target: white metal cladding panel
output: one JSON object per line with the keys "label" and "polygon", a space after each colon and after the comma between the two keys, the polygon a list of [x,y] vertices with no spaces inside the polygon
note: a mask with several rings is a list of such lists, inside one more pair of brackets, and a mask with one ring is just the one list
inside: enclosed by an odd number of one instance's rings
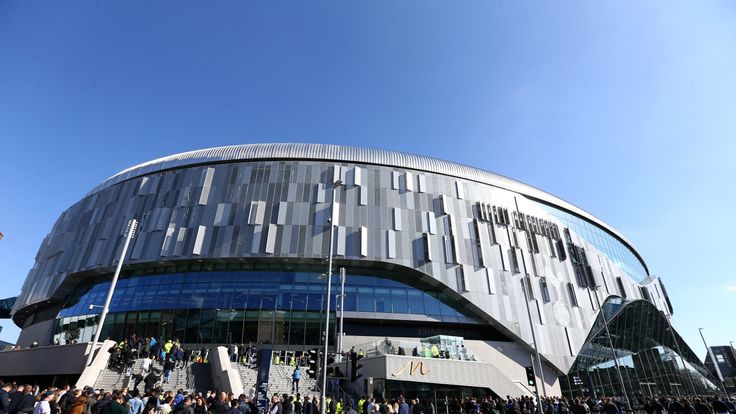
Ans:
{"label": "white metal cladding panel", "polygon": [[411,154],[385,150],[324,144],[298,143],[277,143],[273,144],[247,144],[204,149],[177,154],[146,162],[121,171],[93,189],[88,195],[120,182],[161,170],[170,169],[197,164],[228,161],[270,159],[305,159],[376,164],[430,172],[462,178],[487,184],[533,197],[568,210],[585,218],[603,227],[635,249],[633,245],[614,229],[592,215],[574,205],[536,188],[500,175],[476,168],[448,161]]}
{"label": "white metal cladding panel", "polygon": [[[289,225],[307,235],[299,249],[305,257],[323,257],[329,235],[327,220],[330,209],[331,193],[315,204],[317,176],[329,181],[333,162],[300,162],[263,161],[251,165],[261,171],[258,175],[242,175],[236,183],[223,184],[229,166],[218,166],[212,181],[212,193],[206,206],[198,206],[198,192],[193,194],[188,206],[179,207],[175,197],[169,197],[172,203],[171,222],[189,229],[179,231],[174,249],[167,247],[166,251],[182,259],[229,257],[259,257],[265,254],[284,255],[289,253],[281,239],[295,237],[286,232]],[[443,263],[443,249],[447,249],[447,263],[465,263],[465,281],[471,295],[487,294],[486,276],[474,268],[472,251],[477,236],[471,225],[477,211],[473,200],[458,200],[452,195],[455,179],[432,174],[427,175],[433,191],[425,194],[412,193],[412,204],[404,191],[389,189],[394,168],[372,165],[365,167],[365,188],[371,190],[368,209],[344,196],[356,188],[340,190],[336,209],[345,213],[336,229],[338,242],[360,225],[361,246],[347,244],[337,252],[352,260],[366,257],[412,268],[431,276],[452,290],[459,286],[457,268]],[[145,211],[159,209],[163,201],[180,189],[204,185],[201,172],[210,167],[198,166],[190,169],[161,172],[164,182],[174,183],[149,196],[145,204],[137,201],[135,194],[142,178],[125,182],[96,194],[74,206],[59,219],[48,242],[48,252],[43,254],[42,263],[54,252],[68,252],[59,257],[84,258],[84,250],[93,248],[87,238],[94,229],[88,229],[84,217],[92,221],[91,209],[97,204],[106,206],[113,197],[116,201],[103,215],[109,224],[97,224],[106,240],[120,240],[128,219]],[[510,304],[518,300],[520,274],[514,275],[502,269],[508,269],[508,262],[500,257],[512,248],[503,225],[487,224],[490,230],[497,226],[502,244],[487,247],[491,253],[486,266],[497,270],[498,290],[495,306],[490,299],[478,303],[479,309],[515,333],[520,333],[519,323],[525,323]],[[300,184],[293,206],[295,214],[287,214],[285,223],[275,226],[279,220],[276,209],[281,207],[287,184],[283,182],[282,191],[274,191],[264,198],[264,191],[272,185],[273,165],[292,164]],[[159,261],[168,231],[148,230],[144,221],[141,242],[141,261]],[[46,275],[56,271],[33,270],[38,286],[32,283],[25,284],[19,303],[27,303],[28,298],[39,299],[50,292],[48,285],[57,286]],[[428,231],[434,229],[431,246],[432,263],[425,262],[422,246],[418,240],[424,230],[412,217],[426,217]],[[509,199],[499,205],[512,205],[513,197],[505,190],[483,186],[486,193],[482,199]],[[556,274],[564,281],[573,281],[570,260],[563,263],[554,262]],[[242,186],[253,186],[253,191],[234,205],[227,189],[228,185],[234,191],[240,191]],[[458,215],[437,217],[440,194]],[[391,230],[392,209],[401,210],[402,231]],[[96,261],[111,266],[115,247],[102,248],[105,258]],[[553,344],[542,352],[550,356],[568,354],[566,346],[559,349]],[[543,309],[548,317],[546,326],[556,325],[552,309]],[[218,219],[217,209],[220,204],[231,204],[231,213],[226,215],[223,207]],[[589,313],[579,325],[586,326],[592,317],[592,308],[585,304]],[[575,343],[582,343],[587,332],[575,332]],[[85,270],[71,264],[58,268],[63,271]],[[189,214],[189,221],[182,217],[194,205],[200,214]],[[233,236],[232,225],[239,226],[237,238]],[[587,243],[583,245],[592,256],[596,254]],[[348,216],[357,220],[344,227]],[[182,175],[189,178],[176,180],[169,176]],[[525,245],[525,238],[521,232],[518,239]],[[55,268],[50,261],[42,267]],[[157,222],[152,211],[150,221]],[[466,195],[473,186],[466,186]],[[85,233],[79,238],[75,232]]]}

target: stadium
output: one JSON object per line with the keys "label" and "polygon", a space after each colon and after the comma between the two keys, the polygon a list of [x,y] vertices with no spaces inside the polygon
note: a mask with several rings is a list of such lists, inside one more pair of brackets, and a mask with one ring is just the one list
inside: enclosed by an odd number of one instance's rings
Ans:
{"label": "stadium", "polygon": [[[662,280],[650,272],[640,254],[624,236],[599,219],[572,204],[536,188],[490,172],[447,161],[392,151],[331,145],[295,144],[245,144],[177,154],[137,165],[110,177],[61,214],[43,243],[10,314],[21,330],[19,345],[64,343],[72,331],[81,343],[92,340],[121,250],[128,221],[138,219],[139,227],[132,241],[100,337],[118,340],[133,335],[176,339],[191,346],[240,343],[281,352],[301,352],[320,347],[327,335],[331,351],[359,350],[366,355],[360,368],[359,389],[388,394],[451,391],[461,387],[502,395],[532,393],[525,368],[534,366],[534,376],[545,394],[623,393],[649,395],[713,392],[718,384],[670,324],[674,310]],[[327,280],[332,280],[332,296],[327,314]],[[426,354],[436,344],[442,356]],[[325,277],[332,258],[333,277]]]}

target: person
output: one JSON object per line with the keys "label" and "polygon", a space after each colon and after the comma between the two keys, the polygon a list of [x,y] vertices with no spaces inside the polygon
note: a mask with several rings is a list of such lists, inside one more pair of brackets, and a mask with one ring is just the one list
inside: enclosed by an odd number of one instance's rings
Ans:
{"label": "person", "polygon": [[141,373],[143,376],[147,375],[151,368],[152,364],[152,360],[148,354],[146,354],[142,361],[141,366]]}
{"label": "person", "polygon": [[53,399],[54,395],[53,391],[46,391],[41,395],[41,399],[36,403],[33,412],[35,414],[51,414],[51,408],[49,402]]}
{"label": "person", "polygon": [[146,395],[148,395],[143,411],[144,414],[152,414],[157,410],[159,403],[158,391],[157,393],[156,391],[152,392],[146,391]]}
{"label": "person", "polygon": [[154,372],[152,369],[144,379],[144,385],[145,383],[144,389],[145,393],[147,393],[151,392],[154,388],[154,387],[158,380],[158,378]]}
{"label": "person", "polygon": [[346,406],[346,408],[344,412],[347,414],[358,414],[356,410],[354,410],[352,405],[351,403],[347,403]]}
{"label": "person", "polygon": [[234,399],[230,401],[230,407],[226,412],[226,414],[242,414],[239,405],[240,405],[238,400]]}
{"label": "person", "polygon": [[399,410],[399,414],[409,414],[409,406],[405,399],[402,397],[400,400]]}
{"label": "person", "polygon": [[142,414],[144,406],[143,402],[139,396],[139,392],[136,387],[131,393],[132,398],[128,402],[130,407],[129,412],[131,414]]}
{"label": "person", "polygon": [[253,401],[257,393],[257,384],[253,384],[248,391],[248,400]]}
{"label": "person", "polygon": [[296,393],[293,404],[294,406],[294,414],[303,414],[303,406],[301,396],[299,393]]}
{"label": "person", "polygon": [[87,406],[88,399],[87,395],[82,394],[77,397],[71,404],[67,410],[65,414],[85,414]]}
{"label": "person", "polygon": [[295,366],[294,370],[292,374],[292,393],[298,393],[299,391],[299,384],[301,377],[301,371],[298,366]]}
{"label": "person", "polygon": [[125,397],[121,392],[112,396],[112,400],[101,409],[100,414],[129,414],[129,409],[125,405]]}
{"label": "person", "polygon": [[172,403],[173,399],[171,396],[167,396],[166,398],[165,396],[163,403],[159,405],[156,411],[156,414],[170,414],[172,410]]}
{"label": "person", "polygon": [[439,350],[436,344],[432,344],[431,348],[430,349],[432,358],[439,358],[440,352],[439,354]]}
{"label": "person", "polygon": [[173,370],[175,367],[175,361],[173,356],[168,356],[165,361],[164,364],[164,372],[163,383],[169,383],[170,381],[171,374]]}
{"label": "person", "polygon": [[171,350],[174,346],[174,344],[172,340],[168,340],[164,345],[163,348],[163,352],[166,354],[170,354]]}
{"label": "person", "polygon": [[723,401],[716,397],[715,396],[711,402],[711,404],[713,411],[717,414],[729,414],[729,409],[727,404]]}
{"label": "person", "polygon": [[35,407],[36,401],[33,392],[33,387],[30,385],[25,385],[21,395],[18,399],[18,404],[19,405],[15,406],[16,413],[22,413],[27,414],[31,413],[35,411]]}
{"label": "person", "polygon": [[188,368],[191,362],[193,355],[193,351],[191,348],[187,348],[184,352],[184,368]]}
{"label": "person", "polygon": [[694,408],[697,414],[714,414],[709,406],[710,405],[705,404],[700,398],[696,398],[694,404]]}
{"label": "person", "polygon": [[618,408],[614,402],[609,398],[605,398],[603,406],[601,410],[607,414],[618,414]]}
{"label": "person", "polygon": [[282,397],[282,414],[293,414],[294,410],[293,409],[293,398],[290,396],[284,393]]}
{"label": "person", "polygon": [[302,411],[303,414],[315,414],[314,407],[311,401],[308,396],[305,396],[304,399]]}
{"label": "person", "polygon": [[226,402],[227,400],[227,394],[224,392],[220,392],[217,398],[213,400],[209,407],[209,411],[210,411],[214,414],[224,414],[228,411],[228,406]]}
{"label": "person", "polygon": [[173,406],[176,407],[182,404],[185,398],[184,391],[184,390],[180,388],[175,396],[173,402]]}
{"label": "person", "polygon": [[203,397],[201,396],[197,396],[195,400],[195,404],[193,410],[193,414],[206,414],[208,410],[207,411],[207,406]]}
{"label": "person", "polygon": [[271,406],[269,412],[269,414],[282,414],[282,405],[278,397],[278,395],[274,394],[271,399]]}
{"label": "person", "polygon": [[10,397],[10,393],[13,387],[12,384],[6,383],[1,386],[0,392],[0,414],[8,414],[11,403]]}
{"label": "person", "polygon": [[588,413],[588,409],[582,404],[580,399],[576,398],[570,408],[570,411],[574,414],[586,414]]}

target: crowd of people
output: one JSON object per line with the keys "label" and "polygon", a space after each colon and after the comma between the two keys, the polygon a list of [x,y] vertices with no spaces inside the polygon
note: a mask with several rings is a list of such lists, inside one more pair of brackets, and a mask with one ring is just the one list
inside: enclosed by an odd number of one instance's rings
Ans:
{"label": "crowd of people", "polygon": [[[733,398],[713,396],[677,397],[661,396],[657,398],[648,398],[639,396],[631,397],[630,402],[633,406],[628,410],[626,400],[621,398],[603,396],[599,398],[590,397],[586,398],[545,397],[540,399],[541,407],[539,407],[536,399],[529,396],[515,397],[508,396],[504,399],[484,397],[479,399],[468,397],[462,402],[457,399],[449,399],[445,408],[439,413],[460,414],[531,414],[535,413],[544,414],[624,414],[628,412],[634,412],[650,414],[733,414],[736,410],[736,405]],[[384,410],[379,409],[380,414],[438,414],[430,402],[418,409],[409,407],[410,411],[393,409],[389,407]]]}
{"label": "crowd of people", "polygon": [[[148,389],[142,393],[136,388],[108,391],[86,387],[81,389],[48,387],[44,389],[25,384],[5,383],[0,390],[0,414],[260,414],[322,414],[319,395],[284,394],[271,396],[267,406],[259,407],[257,403],[258,393],[255,384],[246,393],[237,396],[223,392],[190,393],[183,390],[162,392],[158,389]],[[325,414],[597,414],[625,414],[627,410],[623,399],[611,397],[590,398],[542,398],[540,408],[536,399],[529,396],[499,398],[485,397],[449,398],[436,402],[431,399],[412,399],[401,396],[381,401],[373,397],[364,396],[356,401],[349,395],[344,399],[328,395],[325,402]],[[631,398],[632,411],[649,414],[734,414],[736,407],[733,399],[715,396],[677,397],[662,396],[658,398]]]}
{"label": "crowd of people", "polygon": [[[311,396],[291,395],[273,395],[268,406],[259,408],[256,403],[257,392],[255,385],[245,394],[236,396],[231,393],[208,391],[204,393],[190,393],[182,389],[171,391],[148,390],[142,393],[135,389],[124,388],[117,390],[107,391],[90,387],[75,389],[68,386],[61,388],[50,387],[43,389],[29,385],[19,385],[8,383],[2,385],[0,392],[0,414],[255,414],[259,413],[284,414],[320,414],[319,396],[315,395]],[[351,404],[346,405],[343,412],[343,401],[327,397],[327,414],[336,414],[349,411]]]}

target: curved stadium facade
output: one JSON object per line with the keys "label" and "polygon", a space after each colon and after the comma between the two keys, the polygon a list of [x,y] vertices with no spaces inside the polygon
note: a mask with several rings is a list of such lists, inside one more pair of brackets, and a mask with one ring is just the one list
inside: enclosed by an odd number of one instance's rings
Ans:
{"label": "curved stadium facade", "polygon": [[[100,314],[95,305],[103,304],[130,219],[140,220],[139,230],[132,242],[101,336],[120,339],[132,334],[178,339],[187,344],[251,343],[279,350],[302,350],[318,346],[323,341],[327,261],[330,250],[330,215],[334,205],[334,269],[345,268],[344,349],[388,338],[410,341],[435,335],[460,336],[475,356],[498,367],[502,383],[522,385],[535,338],[543,364],[543,380],[551,394],[586,391],[618,392],[617,361],[629,392],[678,394],[716,389],[715,381],[669,323],[673,309],[661,279],[651,275],[635,247],[609,225],[567,202],[528,185],[482,170],[437,159],[380,150],[316,144],[257,144],[214,148],[174,155],[132,167],[106,180],[61,215],[39,249],[38,255],[11,313],[22,330],[19,344],[63,342],[65,332],[79,328],[81,341],[91,340]],[[604,336],[603,315],[612,333]]]}

